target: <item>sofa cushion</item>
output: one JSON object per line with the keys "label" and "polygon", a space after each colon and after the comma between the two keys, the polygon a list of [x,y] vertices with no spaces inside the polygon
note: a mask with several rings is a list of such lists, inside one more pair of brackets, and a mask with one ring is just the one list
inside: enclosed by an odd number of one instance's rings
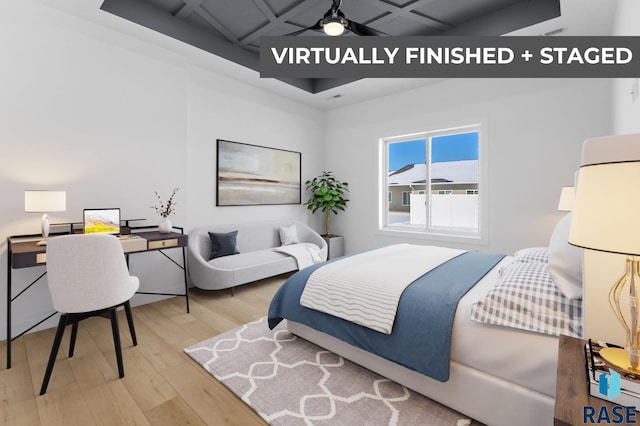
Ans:
{"label": "sofa cushion", "polygon": [[207,263],[210,265],[220,269],[233,270],[244,269],[256,266],[261,266],[289,258],[293,259],[292,257],[283,253],[277,252],[271,249],[264,249],[244,253],[240,253],[232,256],[225,256],[212,259]]}
{"label": "sofa cushion", "polygon": [[237,230],[231,232],[225,233],[218,233],[210,232],[208,233],[211,241],[211,253],[210,258],[213,259],[226,256],[238,254],[239,253],[236,247],[236,240],[238,232]]}
{"label": "sofa cushion", "polygon": [[271,249],[260,250],[222,257],[211,260],[207,263],[217,271],[215,279],[217,285],[224,287],[246,283],[296,270],[297,264],[295,258],[282,253],[277,252]]}

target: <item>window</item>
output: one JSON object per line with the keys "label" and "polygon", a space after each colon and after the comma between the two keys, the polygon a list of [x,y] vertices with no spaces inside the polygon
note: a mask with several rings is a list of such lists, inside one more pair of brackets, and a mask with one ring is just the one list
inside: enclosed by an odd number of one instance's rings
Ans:
{"label": "window", "polygon": [[486,215],[481,208],[486,191],[482,185],[483,167],[480,153],[485,151],[482,147],[481,124],[381,139],[380,143],[383,169],[380,174],[381,191],[402,196],[402,204],[392,204],[388,195],[387,201],[380,211],[380,227],[381,231],[418,233],[454,241],[460,238],[486,241]]}

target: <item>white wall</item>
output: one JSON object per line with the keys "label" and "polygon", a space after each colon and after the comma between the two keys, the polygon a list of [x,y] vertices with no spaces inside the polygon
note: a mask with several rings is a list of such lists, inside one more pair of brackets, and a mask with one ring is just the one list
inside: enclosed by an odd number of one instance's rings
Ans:
{"label": "white wall", "polygon": [[[613,106],[612,110],[614,119],[614,134],[640,133],[640,98],[633,102],[631,94],[633,81],[636,79],[628,78],[613,79]],[[638,23],[638,16],[640,16],[640,3],[636,0],[618,0],[618,5],[614,27],[614,35],[621,36],[640,36],[640,26]],[[640,78],[639,74],[636,78]]]}
{"label": "white wall", "polygon": [[[325,167],[334,171],[338,178],[349,182],[351,190],[349,208],[334,220],[334,231],[344,235],[347,253],[401,241],[399,237],[390,237],[377,234],[378,172],[378,139],[382,138],[486,120],[489,156],[489,240],[487,246],[470,247],[480,250],[509,253],[523,247],[546,245],[555,224],[563,214],[556,210],[562,185],[573,185],[574,171],[579,167],[582,142],[588,137],[610,134],[610,82],[605,80],[569,79],[561,80],[547,79],[454,79],[417,89],[334,110],[328,112],[325,136]],[[443,244],[427,240],[414,240],[426,244]]]}
{"label": "white wall", "polygon": [[[4,5],[0,20],[0,50],[3,64],[0,69],[0,254],[0,281],[4,284],[7,265],[6,236],[39,232],[39,215],[23,213],[24,189],[61,189],[67,191],[67,211],[50,214],[52,222],[79,221],[84,207],[121,207],[124,218],[147,218],[146,224],[157,224],[159,218],[149,207],[156,202],[154,189],[166,197],[177,186],[177,213],[171,217],[173,224],[188,229],[203,224],[294,217],[307,222],[314,221],[303,206],[215,207],[215,144],[217,138],[300,151],[303,158],[303,178],[312,177],[322,171],[322,112],[191,65],[184,56],[162,47],[166,40],[153,41],[161,36],[92,7],[95,16],[76,16],[37,0],[23,0]],[[179,292],[183,289],[182,272],[157,252],[131,256],[132,273],[139,276],[145,291]],[[48,292],[34,287],[14,304],[14,335],[52,309]],[[44,266],[13,271],[13,295],[44,271]],[[6,337],[6,291],[0,293],[0,341]],[[155,297],[134,296],[133,304],[159,300]],[[181,262],[180,250],[166,251]],[[42,326],[53,326],[55,318]],[[125,31],[112,30],[121,25]]]}

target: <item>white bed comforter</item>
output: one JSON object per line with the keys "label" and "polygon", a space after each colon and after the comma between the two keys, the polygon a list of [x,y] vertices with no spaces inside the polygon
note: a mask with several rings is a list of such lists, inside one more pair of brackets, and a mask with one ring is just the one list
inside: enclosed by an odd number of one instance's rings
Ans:
{"label": "white bed comforter", "polygon": [[386,334],[391,334],[400,297],[409,284],[443,263],[465,252],[461,250],[440,247],[405,244],[396,244],[342,259],[323,266],[312,273],[308,280],[300,300],[301,305],[347,320]]}

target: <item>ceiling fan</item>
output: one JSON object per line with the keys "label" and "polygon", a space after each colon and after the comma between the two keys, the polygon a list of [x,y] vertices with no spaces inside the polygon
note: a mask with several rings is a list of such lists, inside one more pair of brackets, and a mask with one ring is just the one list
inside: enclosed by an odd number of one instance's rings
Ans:
{"label": "ceiling fan", "polygon": [[332,0],[332,6],[324,15],[321,19],[312,26],[285,35],[288,36],[295,36],[309,30],[322,31],[326,34],[332,36],[338,36],[342,34],[347,30],[358,36],[386,36],[386,33],[379,31],[360,23],[347,19],[344,14],[340,9],[343,0]]}

